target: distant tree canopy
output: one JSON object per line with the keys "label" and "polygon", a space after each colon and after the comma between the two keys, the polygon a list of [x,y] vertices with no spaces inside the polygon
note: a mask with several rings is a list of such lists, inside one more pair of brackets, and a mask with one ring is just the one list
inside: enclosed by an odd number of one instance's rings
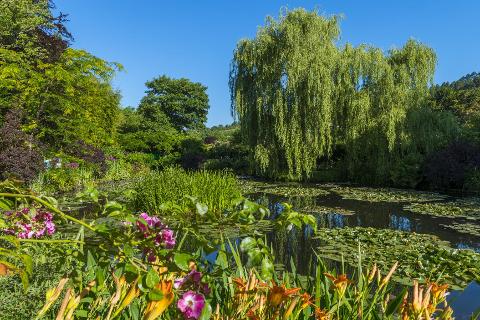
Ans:
{"label": "distant tree canopy", "polygon": [[468,138],[472,138],[479,142],[480,142],[480,73],[473,72],[453,82],[449,83],[447,82],[440,85],[433,86],[431,90],[435,107],[444,110],[450,111],[457,115],[460,120],[468,130]]}
{"label": "distant tree canopy", "polygon": [[206,87],[199,83],[195,83],[185,78],[177,79],[170,78],[164,75],[147,82],[147,94],[142,100],[139,107],[139,112],[147,118],[152,119],[167,117],[170,123],[179,131],[184,131],[190,129],[198,129],[204,127],[209,107],[209,100],[206,91]]}
{"label": "distant tree canopy", "polygon": [[437,59],[433,50],[413,40],[409,40],[402,48],[390,50],[386,55],[379,49],[364,45],[354,47],[349,44],[341,47],[336,44],[340,32],[337,17],[326,17],[301,9],[281,13],[279,20],[267,18],[266,26],[260,28],[254,40],[240,40],[234,53],[230,79],[233,111],[240,121],[242,135],[253,151],[260,170],[269,176],[276,177],[287,171],[290,178],[308,177],[316,167],[319,160],[330,156],[335,148],[342,147],[345,151],[346,168],[351,177],[367,176],[371,183],[383,183],[391,178],[393,164],[412,158],[412,154],[423,155],[456,134],[456,121],[449,113],[433,113],[427,102]]}
{"label": "distant tree canopy", "polygon": [[80,140],[93,145],[102,146],[114,143],[120,111],[120,94],[113,90],[110,83],[115,73],[121,66],[107,62],[90,54],[86,51],[69,48],[70,35],[64,26],[65,16],[61,14],[55,18],[52,13],[53,2],[45,0],[34,1],[28,0],[6,0],[0,2],[0,123],[10,108],[20,108],[24,117],[23,124],[24,131],[33,135],[45,145],[57,150],[73,142]]}

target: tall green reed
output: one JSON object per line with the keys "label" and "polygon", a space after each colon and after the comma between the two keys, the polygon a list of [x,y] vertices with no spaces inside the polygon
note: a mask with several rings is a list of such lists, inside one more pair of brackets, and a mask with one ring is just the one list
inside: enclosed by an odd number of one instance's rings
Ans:
{"label": "tall green reed", "polygon": [[210,213],[220,214],[224,209],[229,208],[233,205],[235,201],[241,197],[241,193],[236,179],[234,175],[226,171],[208,171],[204,170],[189,172],[177,167],[171,167],[162,171],[150,172],[139,179],[135,186],[135,196],[133,202],[134,209],[146,211],[153,213],[158,213],[162,211],[162,205],[168,202],[184,206],[192,201],[186,196],[194,197],[199,202],[207,206]]}

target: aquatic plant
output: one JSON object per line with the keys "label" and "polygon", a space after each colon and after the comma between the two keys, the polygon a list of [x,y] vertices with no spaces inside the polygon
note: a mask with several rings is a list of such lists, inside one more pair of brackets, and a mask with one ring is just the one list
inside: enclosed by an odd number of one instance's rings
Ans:
{"label": "aquatic plant", "polygon": [[304,212],[311,213],[328,214],[330,213],[344,215],[351,215],[355,214],[355,211],[347,209],[340,207],[335,207],[316,205],[312,205],[314,206],[309,206],[301,207],[297,210]]}
{"label": "aquatic plant", "polygon": [[234,175],[225,171],[213,172],[215,171],[202,171],[188,172],[177,167],[172,167],[161,171],[149,173],[139,179],[135,184],[135,194],[133,205],[137,210],[158,213],[162,212],[162,205],[169,202],[179,206],[187,206],[192,202],[186,195],[205,205],[209,212],[220,216],[224,210],[233,206],[236,200],[241,199],[241,193]]}
{"label": "aquatic plant", "polygon": [[453,201],[448,202],[428,203],[413,203],[405,206],[404,209],[415,213],[435,216],[446,217],[462,217],[468,219],[476,219],[480,218],[480,198],[464,198]]}
{"label": "aquatic plant", "polygon": [[446,283],[451,284],[453,288],[464,288],[471,280],[480,280],[480,255],[471,250],[451,248],[448,242],[443,241],[432,235],[411,233],[394,230],[356,227],[352,228],[347,227],[340,229],[319,229],[316,236],[320,243],[316,251],[319,256],[336,261],[344,261],[353,266],[357,265],[359,252],[363,263],[369,265],[375,263],[380,267],[384,268],[396,261],[400,261],[401,263],[393,279],[398,282],[411,285],[414,278],[424,281],[441,279]]}
{"label": "aquatic plant", "polygon": [[389,202],[424,202],[442,200],[448,197],[437,193],[414,191],[400,189],[386,188],[376,188],[354,187],[339,186],[332,188],[332,191],[340,195],[344,199],[348,199],[373,202],[380,202],[384,201]]}
{"label": "aquatic plant", "polygon": [[469,223],[460,223],[454,222],[451,224],[439,224],[443,227],[447,229],[453,230],[459,233],[471,235],[480,237],[480,226],[479,224]]}

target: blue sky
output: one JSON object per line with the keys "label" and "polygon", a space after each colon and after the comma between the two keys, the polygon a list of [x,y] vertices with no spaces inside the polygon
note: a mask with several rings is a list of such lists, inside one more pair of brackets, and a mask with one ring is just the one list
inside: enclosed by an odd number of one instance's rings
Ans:
{"label": "blue sky", "polygon": [[208,125],[231,123],[228,81],[229,66],[236,43],[240,38],[253,38],[259,25],[263,25],[267,15],[277,16],[281,7],[315,9],[328,15],[343,13],[341,41],[354,44],[367,43],[387,50],[393,47],[400,47],[408,38],[414,38],[432,47],[437,52],[438,62],[435,82],[451,81],[473,71],[480,71],[480,1],[474,0],[449,1],[441,0],[364,1],[328,0],[321,1],[213,0],[193,1],[168,0],[56,0],[57,10],[70,14],[68,26],[75,38],[74,47],[84,49],[104,59],[121,63],[126,69],[115,78],[114,86],[122,92],[122,106],[137,106],[145,91],[144,82],[162,74],[176,78],[185,77],[207,86],[211,105],[208,117]]}

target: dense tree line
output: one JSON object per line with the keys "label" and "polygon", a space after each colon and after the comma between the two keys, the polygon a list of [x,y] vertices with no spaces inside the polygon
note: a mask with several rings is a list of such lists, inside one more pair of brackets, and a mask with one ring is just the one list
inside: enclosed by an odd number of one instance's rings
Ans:
{"label": "dense tree line", "polygon": [[[186,141],[191,144],[191,133],[204,127],[209,104],[205,86],[185,79],[172,79],[163,75],[146,83],[147,91],[138,108],[120,108],[120,93],[112,88],[111,82],[116,72],[122,70],[122,65],[108,62],[85,51],[71,48],[72,37],[65,25],[68,16],[61,14],[53,15],[54,3],[48,0],[6,0],[0,2],[0,128],[4,134],[0,140],[0,174],[5,178],[12,174],[29,181],[43,168],[43,158],[62,157],[97,162],[106,158],[102,153],[106,150],[117,155],[128,153],[136,154],[132,161],[145,161],[154,166],[160,166],[181,162]],[[192,139],[197,145],[201,139]],[[31,168],[22,172],[21,168]]]}
{"label": "dense tree line", "polygon": [[[243,139],[251,148],[259,173],[274,178],[304,179],[312,177],[313,173],[326,164],[336,169],[340,178],[371,184],[389,184],[414,187],[424,181],[424,168],[426,159],[452,142],[462,138],[465,126],[473,126],[471,112],[476,108],[472,92],[465,92],[477,83],[473,79],[462,79],[464,85],[456,84],[431,87],[437,58],[432,49],[411,39],[401,48],[384,52],[380,49],[365,45],[354,47],[350,43],[340,47],[337,43],[340,31],[337,17],[327,17],[300,9],[282,13],[279,19],[268,18],[265,26],[260,29],[254,39],[240,41],[234,53],[230,81],[233,110],[240,122]],[[444,100],[459,97],[465,102],[461,107],[455,104],[446,104]]]}
{"label": "dense tree line", "polygon": [[338,17],[327,17],[301,9],[283,12],[278,20],[269,17],[254,39],[240,41],[234,53],[230,77],[232,109],[239,123],[207,129],[205,125],[209,104],[206,86],[184,78],[176,79],[163,75],[146,82],[146,92],[138,106],[124,108],[120,107],[120,93],[112,87],[111,80],[123,66],[103,60],[85,51],[71,48],[73,37],[66,28],[67,15],[53,15],[54,2],[47,0],[5,0],[0,3],[0,133],[0,175],[4,178],[14,175],[28,181],[33,179],[44,167],[43,160],[58,157],[93,165],[97,174],[107,171],[106,160],[120,158],[133,164],[157,169],[178,163],[186,168],[232,169],[241,174],[257,174],[276,179],[301,179],[354,181],[366,184],[465,189],[480,189],[480,74],[473,73],[451,83],[432,85],[437,57],[432,49],[414,40],[408,40],[403,47],[386,52],[371,46],[337,45],[340,32]]}

